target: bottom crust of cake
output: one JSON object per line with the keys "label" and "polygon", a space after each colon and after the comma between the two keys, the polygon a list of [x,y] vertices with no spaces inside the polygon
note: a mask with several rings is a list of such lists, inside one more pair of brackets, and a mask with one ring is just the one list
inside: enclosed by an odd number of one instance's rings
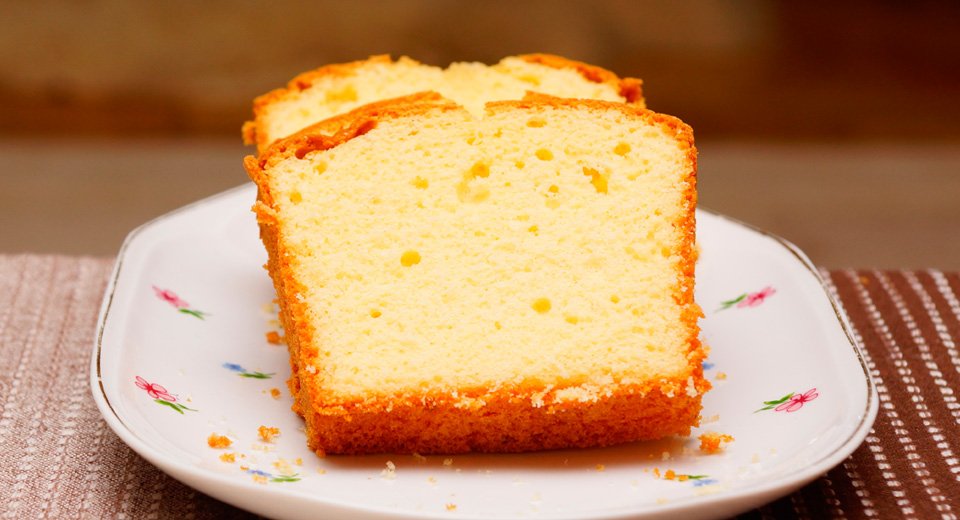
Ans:
{"label": "bottom crust of cake", "polygon": [[308,446],[320,455],[386,453],[451,454],[473,452],[520,452],[566,448],[600,447],[636,441],[657,439],[672,435],[689,435],[691,426],[697,426],[701,408],[700,395],[693,396],[682,392],[669,397],[657,388],[641,393],[635,388],[628,388],[590,402],[570,402],[558,405],[532,406],[529,399],[503,397],[487,398],[482,406],[465,406],[448,403],[429,405],[420,400],[401,401],[378,411],[349,411],[341,407],[323,412],[306,412]]}

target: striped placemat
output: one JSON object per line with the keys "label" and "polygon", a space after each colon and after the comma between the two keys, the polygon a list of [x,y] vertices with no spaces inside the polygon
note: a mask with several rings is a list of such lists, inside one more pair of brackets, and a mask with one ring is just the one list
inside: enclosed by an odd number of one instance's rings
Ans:
{"label": "striped placemat", "polygon": [[[0,512],[3,518],[248,518],[253,516],[199,493],[166,476],[127,448],[101,420],[88,388],[89,357],[100,300],[114,259],[29,255],[0,255],[0,424]],[[960,384],[960,274],[935,271],[882,271],[848,270],[820,272],[848,314],[880,393],[879,417],[863,445],[847,460],[800,491],[741,516],[745,518],[957,518],[960,514],[960,407],[956,397]]]}

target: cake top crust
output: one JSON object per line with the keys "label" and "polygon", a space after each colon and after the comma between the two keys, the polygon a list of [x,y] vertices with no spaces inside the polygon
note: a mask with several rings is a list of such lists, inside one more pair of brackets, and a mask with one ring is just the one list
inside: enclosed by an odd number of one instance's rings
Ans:
{"label": "cake top crust", "polygon": [[[253,103],[253,120],[244,123],[242,133],[245,144],[257,144],[261,151],[274,140],[285,136],[269,136],[268,125],[269,110],[274,106],[292,101],[321,82],[333,79],[342,79],[346,83],[350,78],[368,70],[395,65],[399,67],[414,68],[421,68],[426,72],[446,72],[459,65],[478,65],[470,63],[455,63],[445,70],[425,65],[414,59],[404,56],[395,61],[390,55],[376,55],[364,60],[328,65],[297,75],[284,87],[273,90],[256,98]],[[621,78],[612,72],[604,68],[550,54],[537,53],[505,58],[496,65],[488,68],[501,67],[508,67],[511,62],[520,62],[531,65],[541,66],[556,70],[571,70],[590,83],[604,85],[621,97],[624,102],[644,107],[641,79],[631,77]],[[531,84],[529,89],[534,90],[538,88],[535,84]]]}

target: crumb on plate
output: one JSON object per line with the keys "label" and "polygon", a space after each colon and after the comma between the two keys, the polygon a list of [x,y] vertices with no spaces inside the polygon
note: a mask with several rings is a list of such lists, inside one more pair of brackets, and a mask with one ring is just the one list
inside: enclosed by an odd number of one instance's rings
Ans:
{"label": "crumb on plate", "polygon": [[724,444],[732,442],[734,439],[732,436],[715,432],[707,432],[697,437],[700,441],[700,450],[706,453],[711,454],[718,453],[724,449]]}
{"label": "crumb on plate", "polygon": [[208,446],[215,449],[221,449],[230,447],[232,445],[232,441],[228,437],[215,433],[211,433],[207,440]]}
{"label": "crumb on plate", "polygon": [[391,461],[387,461],[385,469],[381,471],[382,478],[389,479],[396,479],[396,465]]}
{"label": "crumb on plate", "polygon": [[275,437],[280,435],[280,431],[279,428],[261,425],[258,429],[258,434],[260,439],[264,442],[272,442]]}

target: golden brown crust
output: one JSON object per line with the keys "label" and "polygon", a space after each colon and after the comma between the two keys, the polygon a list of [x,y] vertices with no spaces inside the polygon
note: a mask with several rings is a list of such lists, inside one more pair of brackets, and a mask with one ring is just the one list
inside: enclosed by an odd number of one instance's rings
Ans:
{"label": "golden brown crust", "polygon": [[364,403],[349,407],[311,409],[306,412],[308,446],[319,454],[357,454],[375,452],[414,453],[518,452],[562,448],[599,447],[672,435],[688,435],[700,412],[700,397],[681,393],[670,396],[658,389],[624,386],[615,389],[613,394],[589,403],[569,403],[536,407],[526,397],[503,390],[489,394],[482,408],[461,407],[449,402],[436,403],[415,398],[397,400],[388,408]]}
{"label": "golden brown crust", "polygon": [[642,80],[635,78],[621,78],[611,71],[597,66],[555,55],[540,53],[536,53],[517,56],[524,61],[558,69],[572,68],[587,80],[597,83],[604,83],[609,84],[617,88],[619,94],[629,103],[644,106],[644,100],[642,94]]}
{"label": "golden brown crust", "polygon": [[675,137],[683,149],[691,172],[684,193],[684,217],[675,225],[682,232],[680,283],[674,297],[683,310],[681,318],[692,333],[687,340],[687,371],[644,385],[616,384],[604,389],[610,393],[595,394],[596,400],[588,403],[556,400],[556,389],[509,386],[493,391],[485,388],[461,389],[457,398],[445,394],[423,395],[372,395],[362,399],[334,398],[324,392],[319,372],[310,371],[322,363],[315,343],[316,333],[308,321],[293,318],[308,315],[305,303],[298,297],[305,289],[292,275],[296,255],[286,249],[275,211],[267,169],[280,161],[336,146],[361,135],[383,120],[421,115],[433,110],[464,110],[434,93],[423,93],[365,106],[343,116],[319,124],[274,144],[259,159],[249,156],[243,164],[259,188],[255,210],[268,256],[268,268],[279,298],[281,321],[290,353],[291,377],[288,384],[295,401],[292,408],[306,419],[309,446],[319,453],[358,453],[381,452],[455,453],[471,451],[512,452],[565,447],[601,446],[674,434],[685,435],[698,420],[701,396],[711,385],[703,378],[702,363],[705,354],[697,336],[697,320],[703,315],[693,300],[693,287],[696,187],[696,153],[691,129],[677,118],[652,112],[635,105],[603,101],[562,99],[534,93],[521,100],[488,103],[487,111],[573,107],[618,111],[657,125]]}

